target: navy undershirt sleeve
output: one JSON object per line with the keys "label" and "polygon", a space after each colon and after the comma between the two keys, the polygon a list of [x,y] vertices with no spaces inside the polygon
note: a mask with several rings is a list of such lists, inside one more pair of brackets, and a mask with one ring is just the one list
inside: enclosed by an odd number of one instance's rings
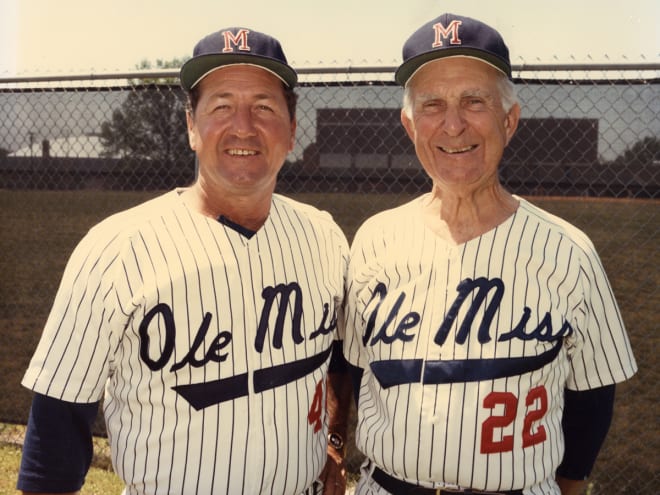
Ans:
{"label": "navy undershirt sleeve", "polygon": [[580,391],[565,390],[565,404],[562,422],[562,427],[565,439],[565,452],[563,460],[557,470],[557,474],[565,478],[575,480],[584,480],[589,476],[610,426],[612,418],[615,392],[615,384],[590,390]]}
{"label": "navy undershirt sleeve", "polygon": [[334,341],[329,366],[329,372],[336,373],[346,373],[348,366],[348,364],[343,354],[342,345],[342,341]]}
{"label": "navy undershirt sleeve", "polygon": [[93,451],[92,436],[92,429],[98,410],[99,403],[84,404],[67,402],[42,395],[37,393],[33,399],[27,426],[17,484],[18,490],[37,492],[68,492],[80,490],[91,463]]}

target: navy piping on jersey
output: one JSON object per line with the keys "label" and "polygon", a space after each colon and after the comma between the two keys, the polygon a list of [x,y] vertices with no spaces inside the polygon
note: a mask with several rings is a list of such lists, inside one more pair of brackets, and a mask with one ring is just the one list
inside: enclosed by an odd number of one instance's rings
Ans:
{"label": "navy piping on jersey", "polygon": [[217,219],[217,221],[224,225],[228,227],[249,239],[253,237],[256,233],[256,231],[251,230],[236,223],[232,221],[223,215],[220,215]]}

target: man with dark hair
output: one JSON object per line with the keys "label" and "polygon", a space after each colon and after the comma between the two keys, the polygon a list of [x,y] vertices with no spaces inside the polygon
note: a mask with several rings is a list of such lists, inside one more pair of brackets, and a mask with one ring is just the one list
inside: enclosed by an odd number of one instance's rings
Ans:
{"label": "man with dark hair", "polygon": [[81,487],[91,460],[91,426],[102,398],[114,469],[126,485],[124,494],[344,494],[343,441],[346,425],[348,388],[333,348],[337,347],[348,251],[346,238],[329,214],[274,193],[277,175],[295,142],[295,86],[297,79],[276,38],[245,28],[227,28],[203,38],[181,70],[181,84],[190,96],[187,117],[189,143],[198,158],[199,174],[193,185],[175,190],[105,220],[90,230],[71,256],[38,347],[22,383],[35,392],[17,487],[25,492],[74,492]]}

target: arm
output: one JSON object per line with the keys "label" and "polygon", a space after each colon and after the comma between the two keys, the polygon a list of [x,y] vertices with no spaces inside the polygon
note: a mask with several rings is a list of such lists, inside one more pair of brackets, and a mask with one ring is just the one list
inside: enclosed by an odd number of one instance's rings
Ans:
{"label": "arm", "polygon": [[556,476],[556,481],[559,486],[562,495],[581,495],[587,487],[587,482],[582,480],[571,480],[563,477],[559,475]]}
{"label": "arm", "polygon": [[28,421],[17,485],[17,489],[30,494],[61,493],[76,494],[83,484],[85,476],[90,466],[93,453],[92,436],[92,426],[96,417],[99,403],[85,404],[76,404],[63,401],[35,393]]}
{"label": "arm", "polygon": [[346,471],[344,463],[345,449],[345,441],[347,437],[348,417],[350,408],[351,384],[342,352],[342,341],[335,341],[327,381],[327,409],[329,422],[328,427],[329,438],[332,434],[341,440],[341,445],[337,447],[328,442],[328,458],[321,476],[324,486],[324,495],[344,495],[346,485]]}
{"label": "arm", "polygon": [[592,469],[611,423],[615,391],[615,384],[590,390],[580,391],[565,390],[565,404],[562,422],[562,427],[565,439],[565,451],[563,460],[557,470],[556,480],[561,490],[562,495],[580,495],[586,487],[586,480]]}

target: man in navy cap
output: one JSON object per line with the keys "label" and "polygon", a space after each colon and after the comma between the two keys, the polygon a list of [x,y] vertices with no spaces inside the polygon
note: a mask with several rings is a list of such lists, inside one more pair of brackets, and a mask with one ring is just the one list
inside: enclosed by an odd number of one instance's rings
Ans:
{"label": "man in navy cap", "polygon": [[597,254],[588,238],[581,231],[506,190],[499,181],[498,170],[504,150],[515,132],[521,114],[512,82],[508,48],[497,31],[478,20],[446,13],[422,26],[406,42],[395,80],[405,88],[401,121],[414,145],[420,163],[432,181],[431,191],[404,205],[369,218],[355,234],[349,263],[344,354],[355,369],[355,386],[358,405],[356,444],[366,457],[356,495],[456,494],[564,495],[580,493],[610,424],[615,383],[628,379],[637,369],[617,305]]}
{"label": "man in navy cap", "polygon": [[102,221],[85,236],[71,256],[39,345],[22,382],[34,394],[17,487],[27,493],[73,493],[81,488],[92,457],[91,427],[102,398],[114,469],[125,484],[125,495],[192,494],[344,494],[345,474],[342,463],[350,382],[343,380],[337,326],[341,319],[348,246],[344,234],[328,214],[273,193],[277,175],[295,142],[296,75],[275,38],[247,28],[226,28],[202,38],[181,70],[181,84],[188,95],[187,120],[189,143],[199,162],[199,174],[193,185],[177,189]]}

